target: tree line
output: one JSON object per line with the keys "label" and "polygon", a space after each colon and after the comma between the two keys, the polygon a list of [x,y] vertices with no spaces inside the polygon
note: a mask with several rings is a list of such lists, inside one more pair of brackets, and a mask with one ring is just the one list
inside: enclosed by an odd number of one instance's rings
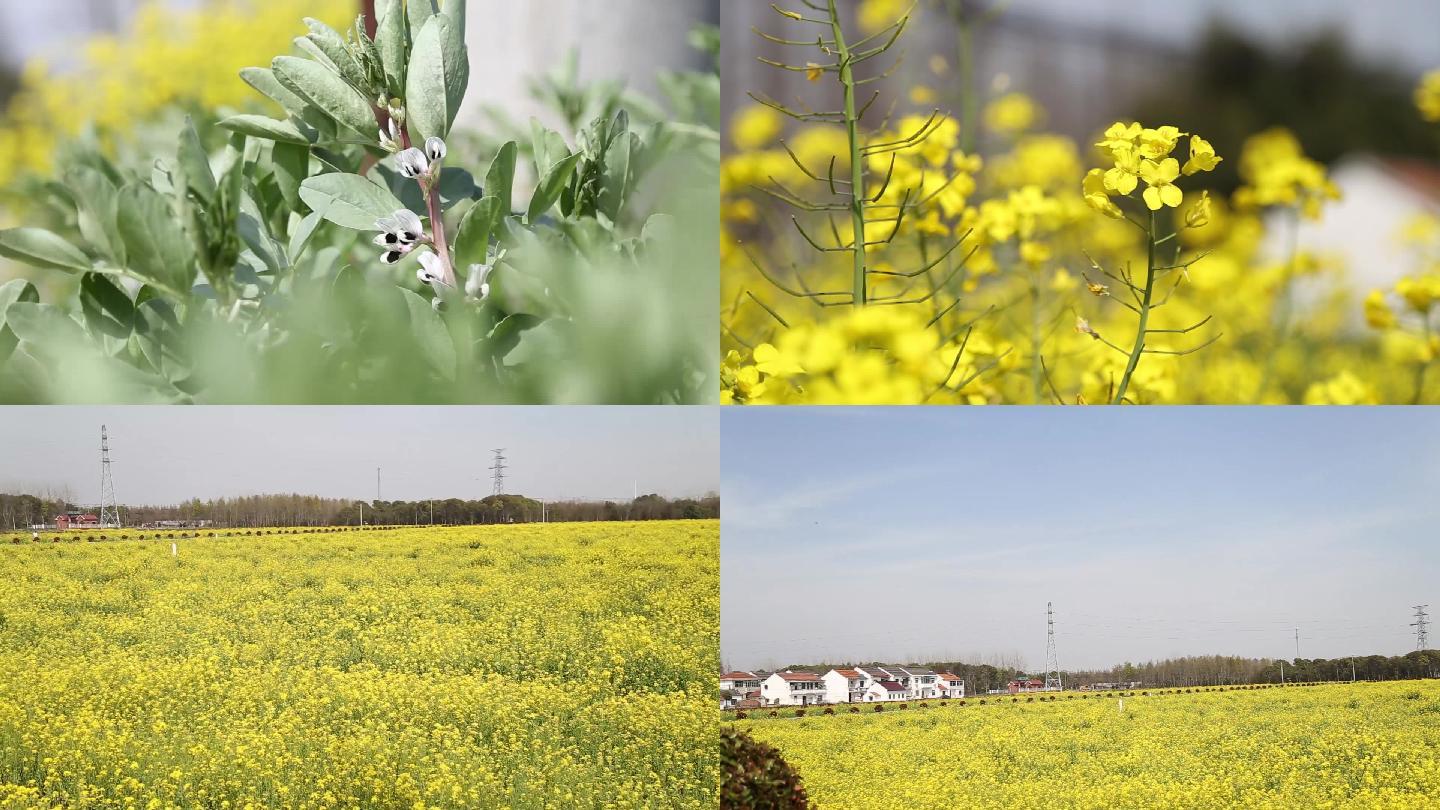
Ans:
{"label": "tree line", "polygon": [[[220,526],[247,527],[273,526],[278,527],[376,524],[393,525],[516,523],[547,521],[558,522],[719,518],[719,496],[711,494],[698,498],[670,499],[651,493],[628,501],[569,501],[545,502],[519,495],[501,494],[470,501],[456,498],[408,501],[364,501],[295,494],[271,494],[202,500],[197,498],[171,505],[120,505],[124,525],[138,525],[167,521],[210,521]],[[0,494],[0,529],[13,530],[37,523],[52,523],[55,516],[72,511],[97,511],[97,506],[77,503],[66,494]]]}
{"label": "tree line", "polygon": [[[1380,681],[1440,677],[1440,650],[1423,650],[1396,656],[1368,655],[1329,659],[1299,659],[1291,660],[1248,658],[1237,656],[1189,656],[1142,663],[1126,662],[1108,669],[1061,671],[1061,679],[1067,689],[1101,683],[1139,682],[1145,686],[1157,688],[1278,683],[1285,682],[1348,681]],[[1004,689],[1010,680],[1028,677],[1044,678],[1046,674],[1027,671],[1003,664],[978,664],[955,661],[936,661],[915,665],[957,675],[965,680],[968,693],[977,694]],[[855,662],[794,665],[786,669],[824,673],[831,669],[852,666]],[[883,667],[886,662],[871,662]]]}

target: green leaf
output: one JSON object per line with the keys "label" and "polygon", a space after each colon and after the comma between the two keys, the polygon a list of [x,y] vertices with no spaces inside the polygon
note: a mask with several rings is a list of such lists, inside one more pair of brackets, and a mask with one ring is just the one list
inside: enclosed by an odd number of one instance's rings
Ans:
{"label": "green leaf", "polygon": [[419,31],[430,18],[438,12],[432,0],[407,0],[406,4],[411,32]]}
{"label": "green leaf", "polygon": [[544,178],[534,192],[527,214],[527,221],[532,224],[549,210],[559,199],[568,184],[581,155],[577,152],[559,161]]}
{"label": "green leaf", "polygon": [[351,174],[332,173],[310,178],[301,183],[299,196],[312,210],[322,214],[327,220],[343,227],[359,230],[374,230],[375,221],[405,207],[389,190],[362,176]]}
{"label": "green leaf", "polygon": [[20,340],[38,347],[52,347],[61,352],[89,342],[82,327],[57,305],[17,301],[9,306],[5,314],[6,324]]}
{"label": "green leaf", "polygon": [[284,87],[279,81],[272,70],[268,68],[249,67],[241,70],[240,74],[242,79],[253,88],[282,106],[288,113],[298,117],[302,116],[313,107],[306,99]]}
{"label": "green leaf", "polygon": [[278,81],[286,88],[308,100],[338,122],[360,134],[370,137],[377,126],[373,110],[368,101],[338,74],[317,62],[297,57],[279,56],[272,63],[272,69]]}
{"label": "green leaf", "polygon": [[447,132],[453,124],[464,101],[470,75],[468,51],[465,41],[466,5],[465,0],[446,0],[444,11],[437,17],[444,21],[441,44],[444,56],[444,83],[446,92],[448,113]]}
{"label": "green leaf", "polygon": [[323,218],[320,212],[312,212],[301,219],[291,232],[287,253],[290,264],[294,266],[300,259]]}
{"label": "green leaf", "polygon": [[638,138],[628,131],[628,114],[622,109],[617,115],[614,123],[613,138],[604,156],[604,172],[596,207],[612,221],[617,221],[629,193],[632,157],[639,144]]}
{"label": "green leaf", "polygon": [[[462,169],[445,167],[438,187],[442,211],[447,211],[460,202],[474,199],[476,188],[473,175]],[[425,217],[427,210],[427,202],[417,183],[412,179],[406,178],[396,170],[382,163],[376,167],[376,171],[391,191],[409,209]]]}
{"label": "green leaf", "polygon": [[407,57],[407,24],[402,0],[384,0],[385,5],[378,13],[378,23],[376,33],[376,46],[380,53],[388,89],[392,96],[402,96],[405,91],[405,81]]}
{"label": "green leaf", "polygon": [[296,144],[277,142],[272,149],[272,164],[275,178],[282,196],[288,206],[293,209],[299,207],[299,199],[298,192],[300,183],[308,177],[310,151],[308,147]]}
{"label": "green leaf", "polygon": [[499,198],[487,195],[470,208],[460,222],[452,247],[456,268],[467,268],[472,264],[483,264],[488,257],[487,252],[493,230],[504,214],[501,208]]}
{"label": "green leaf", "polygon": [[209,163],[209,157],[200,141],[198,133],[191,118],[187,116],[185,125],[181,132],[178,154],[178,163],[185,176],[189,188],[207,203],[213,203],[217,190],[217,184]]}
{"label": "green leaf", "polygon": [[456,353],[450,334],[440,316],[426,299],[407,289],[400,288],[409,312],[412,333],[430,365],[447,380],[453,380],[455,373]]}
{"label": "green leaf", "polygon": [[543,126],[539,120],[532,117],[530,121],[532,136],[532,145],[538,177],[544,177],[557,162],[570,154],[570,150],[562,135]]}
{"label": "green leaf", "polygon": [[169,204],[158,192],[146,185],[131,184],[119,192],[118,228],[126,247],[130,269],[140,276],[168,286],[177,292],[184,293],[192,286],[197,272],[193,258],[191,244]]}
{"label": "green leaf", "polygon": [[525,331],[520,337],[518,345],[505,356],[510,365],[531,364],[540,365],[553,364],[557,358],[562,358],[568,355],[575,344],[573,329],[568,322],[558,319],[549,319]]}
{"label": "green leaf", "polygon": [[352,86],[359,87],[365,85],[365,76],[346,46],[345,40],[340,33],[325,23],[307,16],[303,21],[310,31],[306,39],[315,45],[336,68],[343,79]]}
{"label": "green leaf", "polygon": [[456,28],[463,33],[466,29],[467,4],[466,0],[442,0],[439,11],[450,19]]}
{"label": "green leaf", "polygon": [[76,165],[66,172],[65,181],[74,196],[77,207],[79,229],[86,241],[102,254],[116,264],[123,266],[125,262],[124,246],[117,229],[118,189],[102,171],[85,165]]}
{"label": "green leaf", "polygon": [[493,161],[487,173],[484,188],[486,195],[498,197],[503,217],[509,215],[512,210],[512,191],[518,151],[517,143],[511,141],[502,146]]}
{"label": "green leaf", "polygon": [[[447,18],[437,15],[429,17],[415,36],[407,71],[405,96],[408,120],[422,140],[432,136],[444,138],[448,136],[449,124],[453,119],[449,106],[449,97],[447,93],[445,54],[443,43]],[[412,16],[412,31],[415,25]]]}
{"label": "green leaf", "polygon": [[7,310],[13,303],[39,303],[38,290],[29,281],[22,279],[15,279],[0,286],[0,365],[3,365],[13,352],[19,341],[15,333],[6,323]]}
{"label": "green leaf", "polygon": [[90,259],[74,245],[50,231],[37,228],[17,228],[0,231],[0,255],[35,267],[73,271],[89,271],[93,265]]}
{"label": "green leaf", "polygon": [[503,358],[518,345],[524,331],[535,327],[545,322],[541,318],[527,314],[514,314],[506,317],[498,323],[489,338],[488,347],[495,358]]}
{"label": "green leaf", "polygon": [[105,275],[91,272],[86,274],[82,279],[80,294],[81,309],[87,325],[93,333],[102,334],[122,340],[128,339],[133,331],[135,319],[135,306],[126,293]]}
{"label": "green leaf", "polygon": [[313,131],[309,134],[301,131],[293,121],[272,119],[264,116],[247,114],[232,116],[219,122],[218,127],[248,136],[280,142],[307,146],[315,140]]}

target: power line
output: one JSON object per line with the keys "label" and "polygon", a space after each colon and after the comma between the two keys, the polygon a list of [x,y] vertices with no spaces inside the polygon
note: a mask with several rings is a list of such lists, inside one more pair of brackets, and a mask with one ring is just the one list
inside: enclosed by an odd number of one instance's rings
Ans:
{"label": "power line", "polygon": [[1054,631],[1053,604],[1047,601],[1047,635],[1045,691],[1059,691],[1063,689],[1058,663]]}
{"label": "power line", "polygon": [[1417,644],[1416,649],[1422,651],[1428,648],[1427,632],[1428,620],[1426,609],[1429,604],[1413,606],[1416,620],[1409,625],[1415,627],[1416,639]]}
{"label": "power line", "polygon": [[101,433],[101,453],[102,473],[100,497],[100,510],[99,521],[102,527],[120,528],[121,524],[119,512],[114,489],[114,485],[109,452],[107,427],[102,424]]}
{"label": "power line", "polygon": [[493,482],[492,494],[498,496],[504,494],[504,470],[506,469],[504,452],[504,448],[492,449],[493,457],[492,467],[488,468],[492,471],[492,484]]}

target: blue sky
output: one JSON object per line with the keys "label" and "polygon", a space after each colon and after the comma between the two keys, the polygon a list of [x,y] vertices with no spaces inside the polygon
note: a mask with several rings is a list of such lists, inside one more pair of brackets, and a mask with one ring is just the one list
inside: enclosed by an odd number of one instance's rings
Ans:
{"label": "blue sky", "polygon": [[722,653],[730,666],[757,667],[819,659],[1014,660],[1032,667],[1043,665],[1045,601],[1055,601],[1060,665],[1078,668],[1177,655],[1222,653],[1294,658],[1297,626],[1303,658],[1403,652],[1413,647],[1408,606],[1430,602],[1440,614],[1440,409],[1205,408],[725,409],[722,413]]}
{"label": "blue sky", "polygon": [[718,489],[718,422],[713,409],[697,407],[459,406],[437,407],[9,407],[0,409],[0,491],[70,490],[84,504],[98,499],[100,424],[109,426],[117,497],[121,502],[163,504],[190,498],[282,492],[374,499],[376,466],[381,466],[384,499],[475,498],[490,494],[491,448],[507,449],[506,491],[541,498],[630,498],[634,490],[689,497]]}

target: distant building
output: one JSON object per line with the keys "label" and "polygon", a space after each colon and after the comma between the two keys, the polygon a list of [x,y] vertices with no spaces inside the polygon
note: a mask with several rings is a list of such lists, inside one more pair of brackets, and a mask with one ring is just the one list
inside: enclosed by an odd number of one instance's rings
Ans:
{"label": "distant building", "polygon": [[761,685],[761,701],[768,706],[795,705],[803,706],[821,703],[825,696],[825,685],[820,676],[813,673],[785,671],[773,673]]}
{"label": "distant building", "polygon": [[910,699],[908,688],[897,681],[882,680],[871,682],[864,695],[864,702],[904,701]]}
{"label": "distant building", "polygon": [[74,528],[96,528],[100,527],[99,517],[93,514],[75,512],[64,515],[55,516],[55,528],[62,531]]}
{"label": "distant building", "polygon": [[722,674],[720,678],[720,688],[722,692],[730,693],[729,697],[722,696],[722,708],[743,708],[742,704],[752,701],[758,706],[761,692],[761,686],[764,678],[761,674],[747,671],[733,671]]}
{"label": "distant building", "polygon": [[825,684],[825,702],[836,704],[841,703],[864,702],[865,695],[873,681],[867,674],[857,669],[832,669],[821,678]]}
{"label": "distant building", "polygon": [[965,698],[965,681],[960,677],[948,672],[938,672],[937,677],[937,688],[940,692],[939,696],[943,698]]}
{"label": "distant building", "polygon": [[1031,678],[1026,679],[1018,679],[1012,680],[1007,683],[1007,691],[1012,694],[1028,692],[1044,691],[1045,683],[1044,679]]}

